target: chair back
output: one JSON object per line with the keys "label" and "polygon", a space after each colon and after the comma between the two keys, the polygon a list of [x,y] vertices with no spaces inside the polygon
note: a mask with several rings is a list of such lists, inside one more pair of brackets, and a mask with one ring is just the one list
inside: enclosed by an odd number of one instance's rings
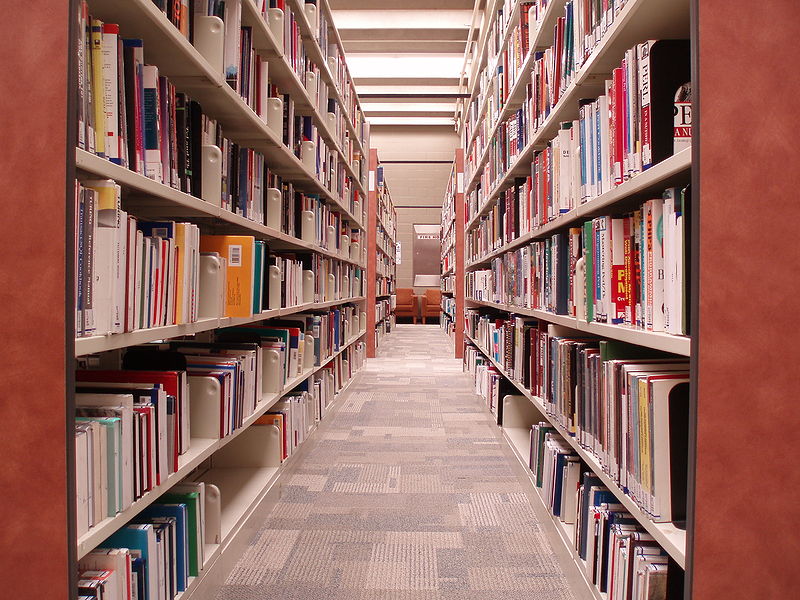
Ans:
{"label": "chair back", "polygon": [[441,303],[441,289],[427,289],[425,294],[427,301],[427,306],[434,306],[438,307]]}
{"label": "chair back", "polygon": [[413,292],[413,288],[398,288],[396,291],[396,306],[409,306],[413,305],[414,299]]}

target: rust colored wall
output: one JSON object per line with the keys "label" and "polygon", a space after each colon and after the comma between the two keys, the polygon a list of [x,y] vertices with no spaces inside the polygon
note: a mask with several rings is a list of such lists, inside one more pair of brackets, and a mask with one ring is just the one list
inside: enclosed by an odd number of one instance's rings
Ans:
{"label": "rust colored wall", "polygon": [[2,597],[61,599],[68,597],[66,432],[65,383],[65,214],[68,17],[68,4],[62,0],[17,0],[3,2],[4,19],[0,20],[0,141],[0,180],[3,196],[0,208],[0,301],[3,313],[0,335],[3,351],[2,388],[0,406],[0,532]]}
{"label": "rust colored wall", "polygon": [[800,62],[800,19],[795,1],[699,0],[700,186],[700,311],[693,591],[693,600],[745,600],[795,597],[797,590],[797,568],[800,545],[796,505],[800,482],[797,443],[800,430],[800,364],[793,348],[797,338],[800,291],[800,252],[798,248],[800,169],[800,78],[796,67]]}

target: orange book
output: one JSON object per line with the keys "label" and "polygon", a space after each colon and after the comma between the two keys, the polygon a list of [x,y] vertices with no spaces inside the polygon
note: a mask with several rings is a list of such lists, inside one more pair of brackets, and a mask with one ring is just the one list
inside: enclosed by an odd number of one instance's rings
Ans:
{"label": "orange book", "polygon": [[254,422],[254,425],[273,425],[277,426],[281,433],[282,445],[282,454],[281,459],[282,461],[288,458],[288,450],[284,419],[285,415],[282,413],[266,413]]}
{"label": "orange book", "polygon": [[216,252],[227,259],[227,269],[225,311],[225,317],[247,317],[252,316],[254,274],[255,238],[251,236],[223,235],[202,235],[200,239],[200,252]]}

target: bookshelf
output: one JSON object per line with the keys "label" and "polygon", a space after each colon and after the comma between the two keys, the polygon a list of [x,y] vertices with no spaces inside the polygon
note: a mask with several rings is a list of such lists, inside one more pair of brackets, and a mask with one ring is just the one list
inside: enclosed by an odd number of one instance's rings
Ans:
{"label": "bookshelf", "polygon": [[[502,435],[531,477],[532,487],[551,515],[556,530],[572,554],[590,594],[599,599],[606,595],[586,558],[569,515],[561,517],[550,488],[537,483],[532,465],[549,463],[532,449],[531,426],[541,422],[551,428],[544,451],[565,457],[596,478],[637,528],[661,549],[669,598],[683,598],[684,587],[689,590],[689,539],[685,522],[654,517],[635,476],[627,482],[610,464],[616,450],[586,435],[597,415],[589,416],[590,393],[579,387],[567,405],[556,382],[574,377],[563,364],[565,348],[623,348],[621,359],[653,355],[651,362],[664,361],[690,372],[691,386],[696,386],[697,370],[689,321],[689,274],[672,276],[679,267],[688,269],[692,233],[688,226],[658,248],[669,283],[664,283],[649,261],[654,243],[648,237],[641,246],[644,258],[632,257],[653,214],[677,206],[688,212],[687,199],[696,161],[690,146],[673,152],[670,126],[669,152],[643,167],[642,146],[632,146],[616,179],[614,170],[616,131],[607,116],[621,92],[612,85],[622,63],[638,78],[636,46],[647,40],[690,38],[690,2],[635,0],[612,3],[575,47],[575,55],[565,59],[563,32],[573,4],[564,1],[528,2],[510,1],[487,2],[479,44],[473,50],[465,98],[457,107],[457,125],[463,149],[464,195],[463,255],[465,368],[475,373],[477,390],[495,416]],[[443,205],[443,281],[460,267],[449,260],[458,245],[447,232],[454,218],[449,194]],[[611,288],[611,264],[619,264],[623,279],[639,258],[643,268],[627,279],[629,288]],[[606,256],[603,224],[621,241]],[[584,249],[589,243],[605,262],[589,261]],[[617,289],[617,304],[601,304],[612,289]],[[685,434],[670,440],[675,445],[691,443]],[[647,293],[660,309],[648,314]],[[570,350],[573,362],[589,355]],[[626,315],[621,307],[626,293],[630,307]],[[627,247],[629,263],[620,262]],[[668,224],[674,213],[662,212]],[[658,285],[665,292],[655,300]],[[652,79],[663,72],[653,68]],[[684,67],[689,80],[689,58]],[[530,340],[522,334],[531,327]]]}
{"label": "bookshelf", "polygon": [[[367,265],[368,280],[367,297],[367,347],[368,357],[374,357],[383,337],[394,329],[395,323],[396,259],[397,215],[376,149],[370,149],[369,162],[368,228]],[[369,309],[374,306],[374,315]]]}
{"label": "bookshelf", "polygon": [[463,150],[459,148],[455,152],[455,157],[442,208],[442,223],[440,236],[442,248],[441,258],[442,266],[441,286],[442,296],[442,308],[439,325],[453,338],[455,358],[463,358],[463,347],[464,343],[462,326],[464,309],[464,243]]}
{"label": "bookshelf", "polygon": [[[367,230],[368,131],[327,2],[287,1],[281,10],[259,0],[232,1],[221,15],[174,15],[149,0],[125,2],[74,2],[69,19],[71,48],[83,48],[81,19],[88,15],[113,26],[97,29],[98,43],[119,58],[118,94],[99,100],[119,113],[119,145],[107,145],[108,153],[119,152],[119,161],[100,154],[88,127],[106,133],[83,104],[97,98],[89,62],[104,55],[83,51],[71,72],[61,65],[78,102],[67,136],[67,180],[72,180],[63,223],[67,236],[67,298],[75,291],[76,302],[67,301],[67,327],[66,364],[66,432],[69,530],[69,597],[75,597],[78,570],[107,538],[158,505],[162,494],[202,481],[208,503],[219,493],[219,523],[208,515],[207,530],[199,533],[198,568],[175,598],[203,597],[228,566],[225,550],[238,547],[252,517],[268,506],[277,477],[298,458],[302,445],[355,379],[366,356],[367,312],[366,242]],[[143,409],[165,440],[152,442],[165,467],[137,458],[133,467],[140,480],[129,503],[117,497],[119,511],[95,502],[101,483],[89,487],[89,524],[81,524],[85,487],[83,455],[75,448],[75,366],[118,369],[132,349],[145,347],[164,352],[188,341],[213,345],[211,355],[196,356],[190,346],[185,364],[214,365],[245,381],[203,400],[199,379],[223,381],[224,372],[191,371],[165,414],[176,423],[174,431],[163,422],[154,400]],[[107,252],[97,229],[87,238],[89,211],[99,210],[103,191],[112,190],[118,218],[111,264],[103,268],[97,258]],[[158,110],[159,159],[147,154],[148,164],[165,167],[156,175],[137,163],[140,149],[133,133],[150,110]],[[156,103],[138,105],[138,89],[149,103],[143,70],[123,70],[134,55],[115,39],[141,39],[142,64],[157,66]],[[229,340],[270,325],[273,331],[232,362],[212,353],[239,347]],[[150,221],[159,225],[142,264],[127,257],[140,248],[135,232]],[[210,237],[239,236],[216,255],[199,255]],[[222,68],[230,42],[236,38],[238,75],[225,77]],[[99,470],[87,463],[104,480],[123,476],[109,463]],[[216,307],[201,309],[204,293],[217,299]],[[122,95],[125,81],[136,83],[131,97]],[[198,236],[180,241],[170,228]],[[220,266],[209,276],[202,269],[216,260]],[[180,26],[191,19],[192,35],[183,35]],[[243,263],[252,270],[241,275],[231,269]],[[81,435],[107,435],[88,426]],[[198,125],[188,117],[190,99]],[[108,285],[115,272],[120,289]],[[271,368],[267,356],[281,357]]]}

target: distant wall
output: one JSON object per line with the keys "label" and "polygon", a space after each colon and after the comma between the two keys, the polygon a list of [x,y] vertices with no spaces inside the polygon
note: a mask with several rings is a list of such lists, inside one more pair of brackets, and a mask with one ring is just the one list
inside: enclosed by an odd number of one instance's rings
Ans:
{"label": "distant wall", "polygon": [[[397,270],[397,287],[412,287],[413,224],[439,224],[441,220],[441,206],[451,169],[458,137],[451,126],[372,126],[369,145],[378,149],[378,157],[384,167],[385,177],[397,210],[398,218],[398,239],[402,247],[402,261]],[[418,293],[423,293],[425,288],[417,288]],[[397,163],[391,161],[415,161]],[[447,161],[443,162],[429,162],[425,161]]]}

